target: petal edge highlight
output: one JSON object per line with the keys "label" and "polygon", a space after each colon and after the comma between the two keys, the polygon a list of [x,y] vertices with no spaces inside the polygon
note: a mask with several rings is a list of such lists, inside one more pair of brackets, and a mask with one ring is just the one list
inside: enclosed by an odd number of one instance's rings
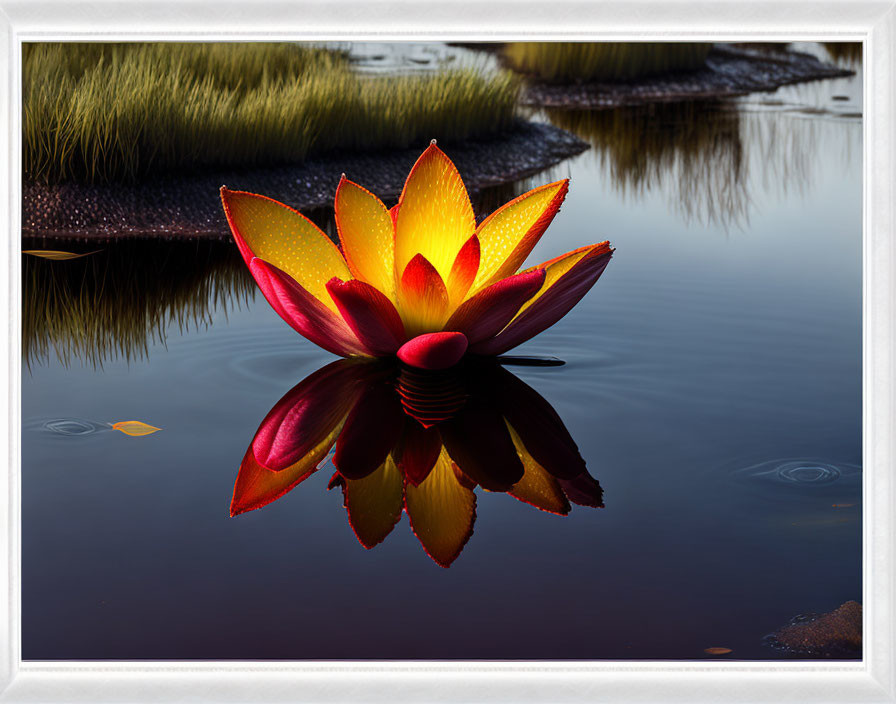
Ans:
{"label": "petal edge highlight", "polygon": [[515,275],[499,281],[481,290],[466,301],[455,311],[445,325],[445,330],[462,332],[472,345],[495,336],[509,323],[525,303],[540,290],[545,280],[545,273],[543,269],[536,270]]}
{"label": "petal edge highlight", "polygon": [[225,215],[236,243],[247,265],[256,257],[265,260],[286,273],[314,297],[335,312],[335,307],[326,292],[325,285],[333,276],[345,279],[352,278],[349,269],[339,249],[319,228],[299,212],[280,202],[264,196],[242,191],[232,191],[222,186],[221,197]]}
{"label": "petal edge highlight", "polygon": [[250,261],[249,269],[266,299],[282,319],[301,335],[324,349],[340,356],[361,355],[368,355],[369,351],[362,345],[355,334],[340,316],[307,291],[290,276],[273,265],[256,257]]}
{"label": "petal edge highlight", "polygon": [[614,252],[607,242],[580,248],[535,267],[545,269],[546,275],[545,283],[540,291],[526,302],[511,322],[495,337],[477,344],[470,350],[478,354],[493,355],[502,354],[549,328],[567,314],[591,288],[604,271]]}
{"label": "petal edge highlight", "polygon": [[327,289],[334,301],[342,317],[364,347],[376,356],[392,354],[400,347],[406,337],[403,323],[393,304],[384,294],[368,283],[357,279],[345,281],[334,278],[327,285]]}
{"label": "petal edge highlight", "polygon": [[350,270],[355,277],[372,285],[394,302],[396,290],[394,258],[394,228],[392,216],[378,197],[343,176],[337,188],[335,198],[335,218],[343,254]]}
{"label": "petal edge highlight", "polygon": [[568,179],[559,181],[536,188],[510,201],[483,220],[476,230],[482,249],[482,259],[474,286],[478,288],[516,273],[556,215],[568,192]]}

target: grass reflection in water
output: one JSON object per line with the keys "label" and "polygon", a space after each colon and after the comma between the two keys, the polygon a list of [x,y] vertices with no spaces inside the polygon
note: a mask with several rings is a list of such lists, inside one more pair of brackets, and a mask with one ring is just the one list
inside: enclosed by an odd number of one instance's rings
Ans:
{"label": "grass reflection in water", "polygon": [[737,110],[723,103],[674,103],[595,111],[547,109],[545,114],[552,124],[575,133],[591,144],[593,157],[606,169],[619,192],[636,196],[663,186],[674,188],[676,202],[686,218],[700,221],[729,223],[745,217],[748,200],[745,179],[745,145],[741,133],[741,119]]}
{"label": "grass reflection in water", "polygon": [[[169,327],[174,326],[181,330],[208,326],[215,309],[234,309],[254,296],[255,286],[232,243],[219,241],[174,241],[120,240],[106,244],[53,242],[53,248],[75,251],[104,248],[91,256],[68,261],[53,261],[32,257],[23,257],[23,356],[26,365],[48,363],[52,354],[67,366],[74,360],[97,366],[114,359],[134,360],[145,357],[152,342],[164,342]],[[23,244],[24,249],[46,249],[41,241]]]}
{"label": "grass reflection in water", "polygon": [[[544,116],[555,125],[573,132],[593,146],[582,158],[595,160],[620,194],[637,200],[652,192],[666,193],[670,209],[688,223],[695,222],[701,225],[744,228],[764,195],[777,197],[794,191],[805,196],[829,149],[838,144],[842,153],[834,155],[847,168],[851,161],[851,149],[861,147],[861,130],[849,130],[849,139],[843,141],[841,121],[853,119],[823,109],[773,104],[773,109],[739,102],[710,102],[702,103],[675,103],[592,111],[547,109]],[[823,115],[825,119],[805,120],[805,115]]]}

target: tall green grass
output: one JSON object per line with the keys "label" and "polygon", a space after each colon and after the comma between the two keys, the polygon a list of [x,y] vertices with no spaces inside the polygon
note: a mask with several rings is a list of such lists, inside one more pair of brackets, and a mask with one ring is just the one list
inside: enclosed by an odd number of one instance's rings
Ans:
{"label": "tall green grass", "polygon": [[669,72],[696,69],[704,65],[711,46],[707,43],[685,43],[667,42],[659,43],[637,42],[616,43],[612,42],[591,43],[585,42],[518,42],[507,44],[503,50],[503,57],[508,65],[519,72],[532,75],[543,81],[563,83],[579,81],[620,81]]}
{"label": "tall green grass", "polygon": [[476,67],[462,67],[410,75],[374,76],[356,74],[343,53],[305,45],[282,43],[161,43],[123,44],[25,44],[23,92],[24,113],[23,158],[26,178],[47,183],[75,180],[85,182],[133,181],[153,172],[214,167],[269,165],[300,162],[308,157],[336,150],[403,148],[433,138],[452,141],[491,134],[507,128],[513,120],[519,81],[508,72],[487,72]]}

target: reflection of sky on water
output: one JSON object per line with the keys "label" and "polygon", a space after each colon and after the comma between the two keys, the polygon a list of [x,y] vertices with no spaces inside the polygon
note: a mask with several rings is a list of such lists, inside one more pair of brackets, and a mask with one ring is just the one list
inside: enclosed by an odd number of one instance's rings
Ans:
{"label": "reflection of sky on water", "polygon": [[[593,146],[581,159],[592,159],[622,197],[635,204],[659,190],[667,196],[667,208],[689,223],[716,224],[735,229],[747,226],[751,216],[771,200],[791,191],[802,192],[812,187],[818,172],[827,168],[853,168],[854,156],[861,153],[861,81],[854,77],[784,87],[773,93],[755,94],[733,102],[694,104],[671,104],[606,111],[546,110],[544,119],[573,132]],[[562,164],[554,173],[565,172]]]}
{"label": "reflection of sky on water", "polygon": [[[861,84],[858,78],[746,98],[737,117],[747,218],[723,220],[689,214],[677,198],[690,192],[664,171],[646,188],[623,191],[607,165],[587,152],[533,182],[571,176],[569,199],[530,259],[537,263],[582,244],[610,238],[617,250],[605,275],[568,317],[514,352],[566,359],[563,367],[513,370],[556,410],[605,494],[606,508],[552,516],[496,493],[480,492],[474,536],[449,571],[422,559],[413,533],[400,529],[371,552],[359,549],[336,492],[326,492],[330,465],[275,503],[232,519],[227,515],[236,469],[257,426],[283,392],[333,358],[295,336],[257,295],[246,307],[210,307],[211,325],[199,331],[169,326],[164,344],[152,341],[145,359],[106,358],[102,371],[76,359],[66,368],[51,356],[23,377],[23,653],[25,658],[697,658],[710,646],[732,647],[731,657],[754,659],[793,657],[762,646],[761,638],[800,613],[825,612],[861,595],[861,125],[856,119],[768,104],[770,100],[815,107]],[[45,421],[67,419],[104,424],[134,417],[164,429],[141,439],[110,432],[67,435],[46,430]],[[825,467],[832,481],[804,481],[812,467]],[[708,177],[698,170],[691,185],[697,198]],[[408,638],[409,629],[423,623],[431,637]]]}

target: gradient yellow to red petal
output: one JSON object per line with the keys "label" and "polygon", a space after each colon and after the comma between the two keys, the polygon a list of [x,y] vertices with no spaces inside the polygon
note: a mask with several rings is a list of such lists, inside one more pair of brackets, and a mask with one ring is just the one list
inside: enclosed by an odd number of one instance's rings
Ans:
{"label": "gradient yellow to red petal", "polygon": [[238,246],[247,264],[256,256],[288,274],[302,287],[335,312],[337,308],[326,290],[327,281],[335,277],[345,280],[351,278],[351,273],[339,249],[318,227],[298,212],[277,201],[255,194],[221,188],[221,195],[225,213]]}
{"label": "gradient yellow to red petal", "polygon": [[424,152],[414,165],[407,179],[399,200],[395,234],[395,263],[397,272],[403,272],[416,254],[421,254],[429,261],[444,280],[448,278],[458,252],[476,230],[475,218],[466,188],[455,166],[439,148],[432,144]]}
{"label": "gradient yellow to red petal", "polygon": [[410,260],[402,275],[398,290],[399,311],[409,337],[441,330],[447,318],[449,310],[449,301],[447,289],[441,276],[432,264],[422,254],[418,254]]}
{"label": "gradient yellow to red petal", "polygon": [[[477,226],[468,195],[455,165],[433,142],[412,166],[397,205],[390,210],[372,193],[342,176],[335,194],[335,211],[339,248],[309,220],[291,208],[264,196],[221,188],[221,195],[227,220],[240,251],[267,300],[291,327],[323,348],[340,355],[387,356],[396,353],[421,336],[444,332],[462,333],[474,354],[499,354],[527,340],[561,318],[584,295],[602,273],[612,252],[607,243],[582,247],[514,276],[555,216],[568,193],[568,179],[538,187],[505,204]],[[521,281],[537,270],[544,278],[543,286]],[[411,355],[426,360],[432,355]]]}
{"label": "gradient yellow to red petal", "polygon": [[474,234],[462,247],[454,261],[446,286],[449,298],[449,305],[453,311],[464,299],[474,281],[480,265],[481,252],[478,237]]}
{"label": "gradient yellow to red petal", "polygon": [[568,179],[536,188],[512,200],[484,219],[477,229],[482,253],[480,266],[474,284],[474,290],[515,273],[519,269],[557,213],[568,192]]}

